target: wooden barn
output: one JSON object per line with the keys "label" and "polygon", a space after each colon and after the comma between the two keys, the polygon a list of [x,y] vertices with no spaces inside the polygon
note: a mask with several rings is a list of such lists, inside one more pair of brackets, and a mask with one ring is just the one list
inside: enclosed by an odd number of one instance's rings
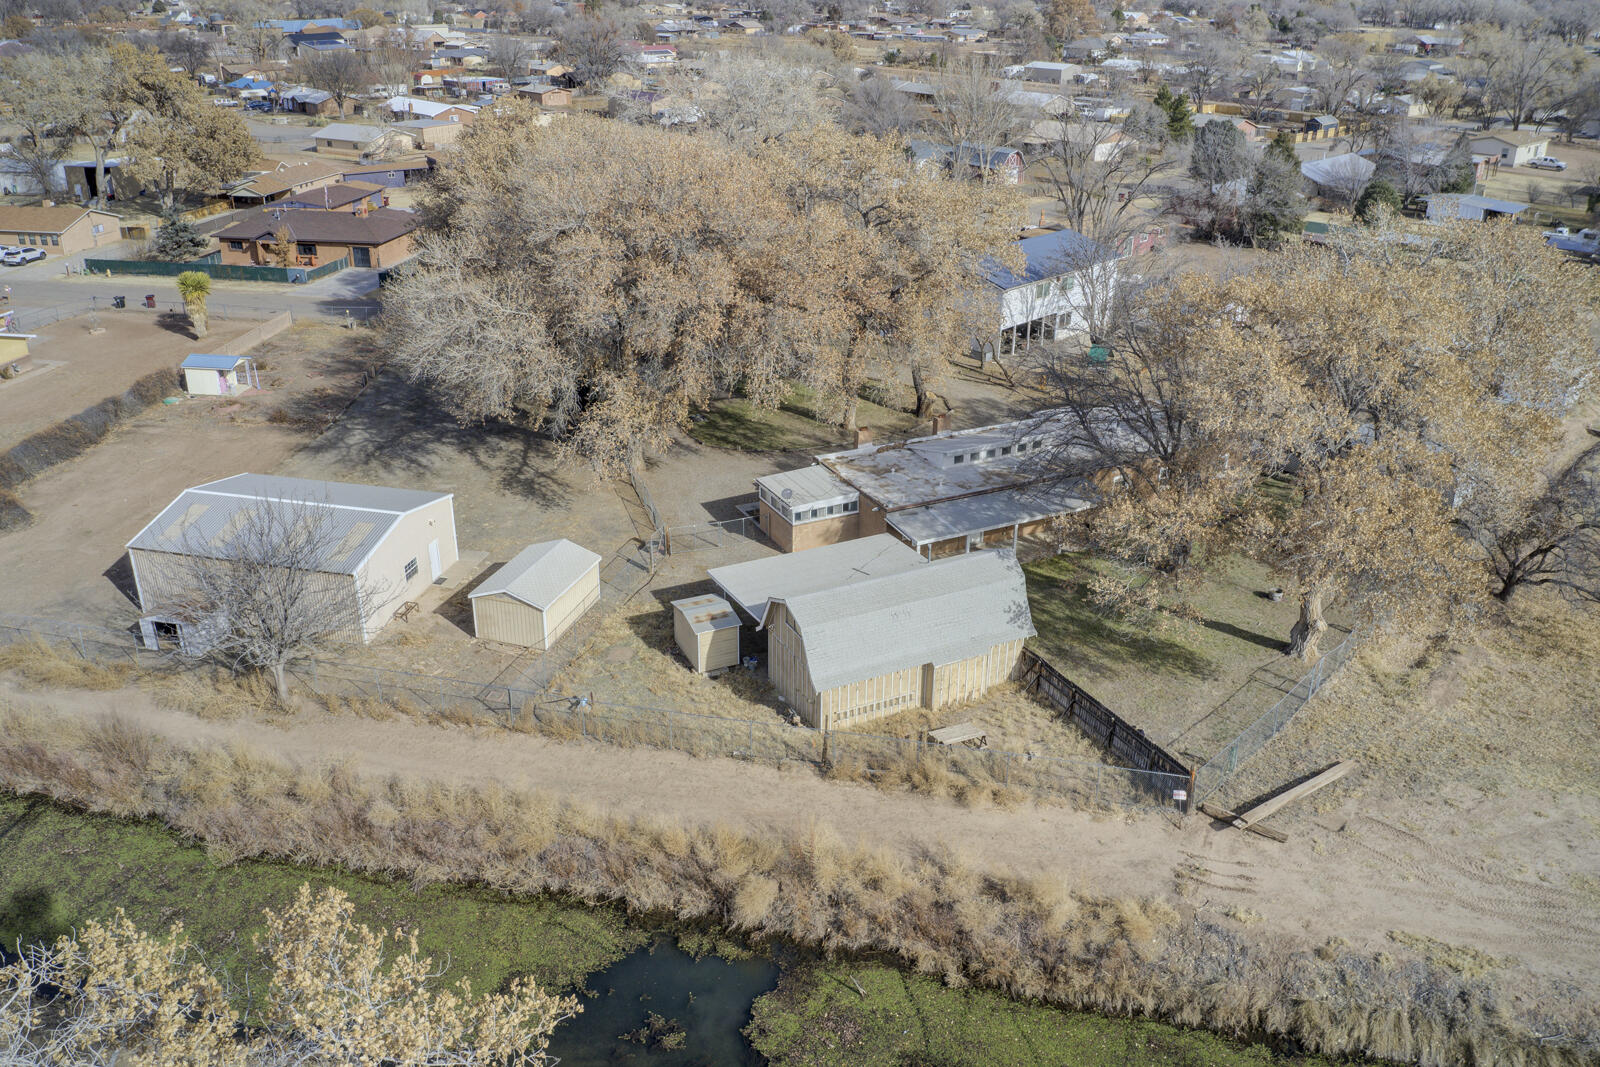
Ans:
{"label": "wooden barn", "polygon": [[599,555],[570,541],[561,539],[528,546],[486,579],[469,596],[473,612],[474,632],[477,637],[546,651],[599,599]]}
{"label": "wooden barn", "polygon": [[1012,552],[992,549],[935,561],[920,567],[768,602],[763,624],[768,636],[768,675],[781,697],[811,726],[825,730],[855,724],[918,706],[934,711],[978,697],[1016,675],[1025,640],[1034,634],[1023,574]]}
{"label": "wooden barn", "polygon": [[740,619],[726,600],[708,594],[673,601],[674,632],[677,645],[694,670],[703,674],[736,666],[740,659]]}

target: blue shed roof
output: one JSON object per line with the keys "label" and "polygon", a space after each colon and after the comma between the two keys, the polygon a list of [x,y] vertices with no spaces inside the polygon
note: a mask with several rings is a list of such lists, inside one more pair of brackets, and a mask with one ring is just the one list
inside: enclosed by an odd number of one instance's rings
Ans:
{"label": "blue shed roof", "polygon": [[1115,257],[1115,253],[1074,230],[1065,229],[1016,241],[1025,258],[1026,264],[1022,277],[1016,276],[1008,269],[991,259],[986,260],[979,266],[987,280],[999,288],[1006,289],[1055,277]]}
{"label": "blue shed roof", "polygon": [[247,356],[212,354],[189,354],[181,364],[181,369],[208,369],[222,371],[228,371],[233,369],[241,362],[248,360]]}

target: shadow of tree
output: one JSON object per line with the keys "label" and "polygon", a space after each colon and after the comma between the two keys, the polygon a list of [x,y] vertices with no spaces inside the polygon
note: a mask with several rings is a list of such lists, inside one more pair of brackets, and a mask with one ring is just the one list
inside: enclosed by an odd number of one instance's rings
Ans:
{"label": "shadow of tree", "polygon": [[72,917],[54,891],[46,887],[27,887],[15,890],[0,908],[0,944],[14,951],[19,944],[25,945],[49,943],[72,930]]}
{"label": "shadow of tree", "polygon": [[319,465],[347,471],[366,470],[397,481],[442,476],[449,481],[451,465],[464,461],[495,478],[497,485],[510,494],[543,507],[566,506],[572,495],[572,485],[556,465],[553,442],[535,431],[496,420],[483,423],[463,423],[451,415],[444,401],[427,389],[391,372],[383,374],[330,428],[301,450],[300,456]]}

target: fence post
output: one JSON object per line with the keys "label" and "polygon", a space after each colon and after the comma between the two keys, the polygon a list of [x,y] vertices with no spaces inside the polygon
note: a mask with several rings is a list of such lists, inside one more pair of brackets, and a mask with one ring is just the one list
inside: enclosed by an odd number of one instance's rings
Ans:
{"label": "fence post", "polygon": [[380,675],[378,670],[375,666],[372,671],[373,677],[379,700],[383,700],[383,688]]}

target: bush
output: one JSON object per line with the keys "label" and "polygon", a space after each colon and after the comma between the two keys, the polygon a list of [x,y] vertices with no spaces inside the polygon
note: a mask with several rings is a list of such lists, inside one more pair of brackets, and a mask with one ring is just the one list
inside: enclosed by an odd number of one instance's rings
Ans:
{"label": "bush", "polygon": [[1403,205],[1402,197],[1396,188],[1385,180],[1377,179],[1368,183],[1358,198],[1354,206],[1354,216],[1360,221],[1369,225],[1377,222],[1385,216],[1398,214]]}
{"label": "bush", "polygon": [[185,263],[197,260],[209,250],[210,239],[196,231],[190,223],[174,213],[165,218],[146,250],[145,258],[162,262]]}

